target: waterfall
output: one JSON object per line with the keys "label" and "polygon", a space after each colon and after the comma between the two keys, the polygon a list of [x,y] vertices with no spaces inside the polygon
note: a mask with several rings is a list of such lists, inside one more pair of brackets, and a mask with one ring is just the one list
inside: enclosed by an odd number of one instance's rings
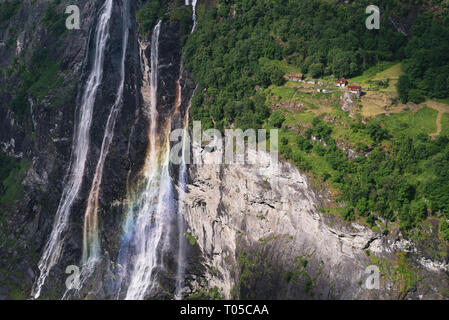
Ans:
{"label": "waterfall", "polygon": [[185,195],[188,175],[186,158],[187,160],[189,157],[190,146],[189,131],[189,113],[191,102],[190,102],[185,114],[184,123],[184,131],[182,139],[182,158],[179,170],[179,179],[178,183],[179,187],[177,219],[178,237],[178,261],[176,281],[175,298],[179,300],[182,298],[182,292],[185,274],[185,257],[186,243],[185,230],[184,215],[185,211],[184,206]]}
{"label": "waterfall", "polygon": [[197,22],[197,18],[196,11],[197,0],[185,0],[185,4],[186,6],[190,5],[192,6],[193,16],[192,14],[193,26],[191,32],[192,33],[193,33],[196,27]]}
{"label": "waterfall", "polygon": [[[166,259],[177,257],[177,262],[175,290],[175,299],[181,299],[185,276],[187,246],[185,237],[184,204],[187,181],[187,161],[190,151],[189,134],[188,130],[190,102],[183,119],[184,125],[182,140],[182,160],[179,167],[178,188],[178,199],[176,203],[173,182],[170,169],[170,137],[173,114],[181,115],[182,95],[181,81],[183,73],[182,58],[173,111],[166,117],[160,117],[158,110],[158,93],[159,71],[159,40],[162,24],[160,20],[153,29],[150,44],[145,41],[139,41],[140,47],[143,76],[141,91],[144,102],[145,112],[149,119],[148,139],[149,143],[144,165],[134,189],[128,188],[127,212],[123,226],[123,232],[116,265],[115,297],[132,300],[143,299],[149,297],[157,292],[161,272],[167,271]],[[193,4],[194,11],[192,33],[196,25],[195,0]],[[150,46],[150,59],[146,54],[148,46]],[[177,235],[173,234],[173,230],[177,230]]]}
{"label": "waterfall", "polygon": [[85,213],[83,237],[83,265],[91,267],[100,258],[100,246],[98,226],[98,211],[99,193],[102,180],[104,164],[106,158],[114,135],[114,127],[123,102],[123,93],[125,78],[125,65],[127,48],[129,33],[129,4],[128,0],[124,0],[122,14],[123,23],[122,44],[122,52],[120,68],[120,81],[116,96],[115,102],[111,108],[107,121],[103,138],[99,160],[98,160],[88,199],[87,206]]}
{"label": "waterfall", "polygon": [[193,22],[193,26],[191,32],[193,33],[195,29],[197,24],[197,20],[196,9],[197,0],[192,0],[193,18],[192,16]]}
{"label": "waterfall", "polygon": [[[117,299],[119,298],[123,279],[129,274],[129,283],[126,290],[126,299],[142,299],[151,294],[158,284],[157,278],[160,271],[165,270],[164,259],[172,253],[171,249],[178,249],[178,264],[176,272],[176,297],[180,297],[184,280],[185,258],[185,243],[183,213],[183,202],[187,179],[187,165],[185,161],[189,146],[188,139],[188,109],[184,121],[184,133],[182,143],[182,162],[180,166],[179,183],[179,198],[176,204],[174,194],[174,187],[170,170],[170,143],[171,123],[173,114],[180,114],[182,99],[181,79],[183,72],[182,60],[173,112],[166,120],[160,119],[157,109],[158,104],[159,58],[159,38],[161,26],[161,21],[154,28],[151,41],[151,63],[147,61],[145,54],[141,55],[144,66],[144,79],[142,89],[142,95],[149,103],[150,110],[149,149],[142,174],[143,183],[138,187],[136,193],[129,196],[130,200],[127,218],[124,223],[122,242],[119,252],[118,264],[121,269],[119,274]],[[177,227],[179,243],[175,244],[170,241],[175,238],[172,234],[172,229]],[[148,84],[145,75],[151,70]],[[141,44],[141,52],[145,52],[145,46]],[[163,127],[158,127],[159,123],[163,123]]]}
{"label": "waterfall", "polygon": [[74,132],[72,150],[69,168],[65,181],[65,185],[56,214],[51,234],[40,260],[38,266],[40,274],[33,286],[32,296],[37,299],[40,295],[42,287],[51,269],[58,261],[61,254],[63,243],[63,233],[66,231],[71,209],[80,189],[83,179],[87,154],[89,147],[90,139],[90,130],[94,105],[97,92],[99,86],[102,81],[104,56],[106,43],[109,37],[109,22],[112,14],[113,0],[106,0],[101,8],[94,35],[94,57],[92,66],[81,98]]}
{"label": "waterfall", "polygon": [[[185,276],[186,252],[186,242],[184,216],[185,212],[184,203],[188,175],[188,171],[186,160],[190,158],[189,118],[189,113],[191,105],[191,99],[186,111],[184,119],[184,131],[182,141],[182,159],[179,170],[179,179],[178,183],[179,187],[177,219],[178,237],[178,261],[176,281],[175,296],[176,299],[182,299],[182,292]],[[196,6],[197,0],[192,0],[193,16],[192,15],[193,24],[191,32],[192,34],[195,29],[197,21],[196,10]],[[190,5],[189,0],[186,0],[186,5]],[[182,74],[182,69],[181,67],[180,78]],[[179,87],[178,91],[181,91],[180,86]]]}
{"label": "waterfall", "polygon": [[[130,278],[125,299],[143,299],[146,295],[151,293],[156,283],[155,278],[159,270],[163,268],[163,254],[169,247],[171,222],[174,210],[173,205],[173,186],[170,171],[169,153],[170,147],[169,135],[172,121],[168,121],[162,130],[163,134],[159,137],[158,122],[157,100],[159,73],[158,66],[159,54],[159,38],[161,26],[161,20],[154,28],[151,41],[151,70],[149,87],[150,99],[150,110],[149,151],[145,161],[143,172],[143,184],[135,197],[131,201],[125,227],[124,241],[132,241],[127,244],[134,254],[132,261],[124,260],[122,267],[130,271]],[[145,82],[142,90],[146,91]]]}

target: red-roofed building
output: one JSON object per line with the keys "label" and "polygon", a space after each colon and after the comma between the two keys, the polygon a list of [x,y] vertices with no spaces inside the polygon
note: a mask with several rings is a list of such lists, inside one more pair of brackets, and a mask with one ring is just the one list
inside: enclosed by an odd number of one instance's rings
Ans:
{"label": "red-roofed building", "polygon": [[347,84],[347,80],[344,78],[340,78],[336,83],[337,86],[341,87],[345,87]]}
{"label": "red-roofed building", "polygon": [[362,92],[362,90],[361,86],[357,85],[349,85],[348,87],[348,91],[357,95],[357,97],[360,97]]}

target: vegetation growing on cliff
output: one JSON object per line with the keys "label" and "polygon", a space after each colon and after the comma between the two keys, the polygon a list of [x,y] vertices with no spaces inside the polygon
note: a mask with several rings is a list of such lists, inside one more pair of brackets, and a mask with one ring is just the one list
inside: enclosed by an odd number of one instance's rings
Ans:
{"label": "vegetation growing on cliff", "polygon": [[223,299],[219,289],[216,286],[207,290],[203,289],[198,291],[198,292],[192,294],[187,297],[186,300],[221,300]]}
{"label": "vegetation growing on cliff", "polygon": [[44,99],[51,90],[59,88],[63,82],[58,76],[60,68],[59,62],[55,61],[51,58],[47,49],[42,49],[34,52],[28,64],[18,59],[16,59],[9,69],[3,71],[3,76],[10,82],[4,86],[4,92],[12,97],[10,108],[21,121],[28,115],[29,107],[28,98],[31,96],[40,100]]}
{"label": "vegetation growing on cliff", "polygon": [[137,22],[139,26],[139,32],[142,34],[149,34],[159,18],[163,16],[165,10],[163,6],[162,1],[158,0],[152,0],[154,1],[147,2],[143,5],[141,9],[139,9],[136,13]]}
{"label": "vegetation growing on cliff", "polygon": [[[22,183],[25,176],[29,167],[29,162],[26,160],[19,161],[19,160],[12,158],[5,154],[0,151],[0,166],[3,168],[0,172],[0,209],[3,209],[5,213],[12,209],[14,202],[18,200],[22,196],[23,190],[23,185]],[[5,215],[0,218],[4,219]]]}
{"label": "vegetation growing on cliff", "polygon": [[[445,127],[437,131],[437,112],[425,107],[388,116],[350,117],[340,109],[341,92],[330,94],[303,92],[293,85],[285,84],[284,74],[291,73],[334,79],[341,76],[359,76],[356,81],[362,81],[374,90],[395,91],[395,82],[390,79],[373,79],[375,75],[395,70],[396,79],[402,74],[398,84],[399,97],[404,103],[409,100],[420,102],[427,97],[444,98],[448,95],[449,42],[446,36],[449,32],[447,2],[382,1],[378,4],[382,9],[381,30],[367,30],[364,23],[367,1],[357,1],[345,5],[327,1],[266,1],[236,0],[232,1],[218,1],[215,7],[202,16],[198,28],[186,44],[185,53],[188,68],[193,72],[202,89],[193,99],[191,112],[193,119],[202,121],[203,127],[215,127],[220,129],[233,125],[242,128],[280,128],[280,150],[284,158],[293,162],[301,169],[328,183],[335,190],[336,200],[347,204],[340,214],[347,220],[362,219],[372,226],[382,225],[382,231],[387,232],[386,225],[396,223],[404,232],[417,227],[431,214],[449,220],[449,188],[446,182],[449,169],[449,145]],[[419,14],[410,37],[396,31],[388,17],[406,18],[415,8]],[[346,148],[350,148],[362,156],[349,159]],[[447,222],[440,225],[442,238],[447,239]],[[426,11],[419,4],[425,4],[427,8],[438,5],[440,10]],[[301,111],[287,109],[289,105],[301,105]],[[397,61],[403,61],[403,71]],[[270,117],[269,104],[273,111]]]}
{"label": "vegetation growing on cliff", "polygon": [[[405,231],[418,227],[430,214],[441,215],[449,219],[449,190],[446,182],[449,169],[449,139],[443,134],[432,140],[428,134],[435,131],[436,112],[425,107],[414,113],[406,111],[398,114],[373,118],[365,124],[360,119],[350,119],[337,105],[324,114],[319,114],[311,119],[301,118],[301,126],[288,118],[281,124],[275,121],[280,128],[280,151],[284,158],[291,160],[302,170],[311,172],[315,176],[329,184],[338,191],[337,200],[347,203],[341,214],[347,221],[361,217],[374,228],[380,218],[388,223],[399,222],[399,227]],[[350,159],[340,145],[344,142],[360,154],[356,158]],[[296,123],[297,132],[287,129],[285,122]],[[272,114],[278,118],[278,111]],[[329,122],[329,118],[337,119]]]}
{"label": "vegetation growing on cliff", "polygon": [[[254,126],[259,125],[268,116],[263,106],[254,101],[256,85],[267,87],[271,84],[282,85],[282,70],[272,60],[284,60],[306,73],[312,68],[321,72],[314,72],[316,76],[333,74],[337,76],[347,76],[356,75],[381,60],[395,60],[403,58],[401,47],[407,42],[403,35],[394,31],[391,27],[385,27],[375,31],[367,30],[364,23],[367,1],[358,1],[348,6],[339,5],[326,1],[260,1],[240,0],[238,1],[218,1],[217,7],[207,12],[186,46],[187,67],[192,70],[202,87],[208,91],[204,95],[195,99],[192,106],[192,112],[195,118],[218,128],[234,123],[242,127],[248,122]],[[386,14],[382,25],[388,26]]]}
{"label": "vegetation growing on cliff", "polygon": [[398,86],[400,99],[404,102],[410,100],[417,103],[424,101],[425,97],[438,98],[445,98],[449,97],[449,45],[448,41],[449,27],[449,20],[446,16],[445,20],[435,19],[429,15],[423,15],[418,18],[412,30],[413,36],[405,48],[405,52],[404,69],[405,73],[399,80]]}
{"label": "vegetation growing on cliff", "polygon": [[380,259],[375,256],[367,251],[367,254],[371,262],[379,267],[382,278],[393,283],[395,292],[395,299],[404,299],[409,290],[414,287],[417,283],[421,281],[421,277],[419,276],[417,268],[411,263],[406,252],[400,252],[396,254],[396,261],[393,263],[385,259]]}
{"label": "vegetation growing on cliff", "polygon": [[14,0],[12,1],[3,1],[0,5],[0,24],[7,21],[15,15],[21,6],[22,4],[22,0]]}
{"label": "vegetation growing on cliff", "polygon": [[49,3],[47,6],[41,21],[43,25],[47,28],[47,30],[53,33],[54,35],[59,36],[67,31],[65,23],[67,17],[64,12],[58,11],[62,9],[57,9],[57,6],[60,2],[60,0]]}
{"label": "vegetation growing on cliff", "polygon": [[[41,41],[52,44],[46,45],[41,48],[34,46],[29,47],[24,44],[22,50],[16,50],[16,52],[22,51],[21,54],[15,54],[10,65],[6,68],[1,70],[0,79],[2,83],[2,92],[7,99],[1,102],[7,104],[6,107],[13,111],[16,118],[19,122],[23,123],[28,120],[30,107],[29,102],[30,98],[41,101],[45,99],[52,90],[61,88],[63,84],[62,78],[60,78],[60,56],[61,52],[60,48],[56,48],[57,44],[55,40],[60,39],[67,31],[65,24],[65,20],[67,16],[64,11],[60,0],[56,1],[46,2],[41,17],[38,21],[46,30],[46,36]],[[6,1],[0,5],[7,8],[7,14],[7,19],[12,19],[19,11],[22,1]],[[10,47],[15,44],[17,37],[15,28],[10,26],[10,37],[5,46]],[[52,99],[64,99],[67,97],[61,97],[56,93]]]}
{"label": "vegetation growing on cliff", "polygon": [[189,6],[176,6],[175,3],[165,3],[162,1],[156,0],[154,1],[145,2],[136,13],[136,18],[139,28],[139,32],[141,36],[149,36],[151,33],[153,28],[159,19],[164,21],[168,20],[173,21],[179,21],[182,35],[181,40],[181,45],[184,45],[191,30],[192,26],[192,8]]}
{"label": "vegetation growing on cliff", "polygon": [[8,177],[12,171],[16,169],[18,166],[18,161],[15,159],[0,151],[0,196],[3,195],[6,189],[5,182],[4,182]]}

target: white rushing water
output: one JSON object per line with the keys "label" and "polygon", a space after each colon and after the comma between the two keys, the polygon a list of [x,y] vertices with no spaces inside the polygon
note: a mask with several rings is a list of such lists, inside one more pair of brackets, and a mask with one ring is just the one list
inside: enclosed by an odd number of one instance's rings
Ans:
{"label": "white rushing water", "polygon": [[[184,130],[182,144],[182,158],[179,170],[178,186],[179,187],[177,221],[178,237],[178,261],[175,292],[175,299],[179,300],[182,299],[182,293],[185,277],[186,253],[186,243],[184,215],[185,213],[184,202],[188,176],[188,168],[186,163],[190,156],[189,119],[189,115],[191,104],[191,99],[185,114],[184,121]],[[193,17],[192,15],[193,24],[191,32],[192,34],[196,27],[197,22],[196,9],[197,0],[192,0]],[[186,0],[186,5],[189,5],[190,0]],[[180,78],[182,74],[182,68],[181,70]]]}
{"label": "white rushing water", "polygon": [[195,30],[197,22],[197,18],[196,11],[197,0],[186,0],[185,3],[186,6],[191,5],[192,7],[193,14],[192,18],[193,22],[193,26],[191,32],[193,33],[194,29]]}
{"label": "white rushing water", "polygon": [[193,16],[193,26],[191,32],[193,33],[195,29],[197,24],[197,20],[196,9],[197,0],[192,0]]}
{"label": "white rushing water", "polygon": [[176,279],[175,298],[178,300],[182,298],[182,292],[185,276],[186,252],[186,244],[184,216],[185,212],[184,204],[188,173],[187,160],[189,156],[190,141],[189,136],[189,117],[190,103],[184,119],[184,131],[182,141],[182,159],[179,170],[179,179],[178,184],[179,188],[178,203],[177,221],[178,241],[178,262]]}
{"label": "white rushing water", "polygon": [[171,221],[173,212],[172,204],[173,200],[173,187],[169,169],[169,158],[170,142],[168,138],[170,127],[170,120],[161,132],[165,132],[165,140],[158,139],[158,133],[157,90],[158,80],[159,38],[161,26],[160,20],[153,30],[151,43],[150,108],[150,151],[144,167],[144,189],[137,195],[129,215],[134,217],[135,225],[132,245],[135,251],[129,285],[127,289],[126,299],[139,300],[151,293],[157,282],[155,278],[158,272],[163,266],[163,255],[169,246],[168,240],[170,236]]}
{"label": "white rushing water", "polygon": [[126,56],[129,34],[129,24],[130,16],[129,12],[130,8],[128,0],[124,0],[122,12],[123,29],[122,34],[122,52],[120,68],[120,81],[115,101],[110,110],[106,125],[99,158],[89,194],[87,206],[85,213],[83,237],[83,266],[92,267],[98,260],[100,256],[100,246],[98,224],[98,208],[99,194],[102,180],[104,164],[106,158],[114,135],[114,130],[117,117],[120,112],[123,102],[123,94],[125,79],[125,66]]}
{"label": "white rushing water", "polygon": [[75,127],[70,164],[64,188],[56,214],[51,234],[49,239],[45,247],[38,266],[40,273],[33,287],[32,295],[37,299],[40,295],[42,287],[51,269],[59,260],[63,244],[63,233],[66,231],[70,213],[73,204],[79,192],[82,183],[90,141],[89,137],[94,104],[98,88],[102,81],[104,56],[106,43],[109,37],[109,24],[112,12],[113,0],[106,0],[101,8],[94,35],[94,57],[91,70],[86,83],[78,111],[78,118]]}
{"label": "white rushing water", "polygon": [[[172,179],[170,175],[170,144],[169,137],[171,126],[171,119],[169,119],[165,129],[165,140],[161,145],[157,146],[157,99],[158,63],[159,55],[158,46],[161,21],[153,30],[151,46],[151,65],[150,88],[151,95],[150,118],[150,154],[147,160],[144,173],[147,185],[132,207],[125,225],[125,241],[131,242],[135,250],[135,257],[131,263],[132,270],[129,285],[127,290],[126,299],[142,299],[151,294],[157,283],[157,272],[164,269],[163,260],[168,251],[177,245],[170,243],[173,224],[176,224],[178,233],[176,283],[175,288],[175,299],[181,299],[185,276],[186,258],[186,244],[184,214],[184,201],[188,175],[186,159],[189,155],[190,142],[188,126],[190,103],[184,117],[184,131],[182,139],[182,160],[179,167],[177,213],[174,207],[174,199]],[[180,111],[182,100],[181,80],[183,71],[183,64],[181,60],[181,67],[179,77],[175,105],[175,113]],[[125,264],[119,282],[119,288],[124,275],[127,271],[129,262],[122,261],[128,252],[129,248],[120,253],[119,261]],[[191,2],[193,9],[193,26],[191,32],[195,31],[196,23],[196,0]],[[190,2],[186,0],[186,6]]]}

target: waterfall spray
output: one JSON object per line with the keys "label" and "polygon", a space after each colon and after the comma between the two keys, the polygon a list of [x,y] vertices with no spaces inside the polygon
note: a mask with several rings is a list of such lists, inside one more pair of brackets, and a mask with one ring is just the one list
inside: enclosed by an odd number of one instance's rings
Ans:
{"label": "waterfall spray", "polygon": [[184,207],[184,203],[187,181],[187,163],[186,159],[188,156],[190,146],[189,131],[189,113],[191,102],[190,102],[185,114],[184,123],[184,131],[182,139],[182,159],[179,170],[179,179],[178,184],[179,188],[178,203],[177,221],[178,235],[178,263],[176,281],[175,298],[179,300],[182,298],[182,291],[184,283],[185,273],[185,260],[186,242],[185,231],[184,214],[185,212]]}
{"label": "waterfall spray", "polygon": [[69,168],[65,181],[65,185],[56,214],[50,238],[46,244],[38,266],[40,274],[33,286],[32,294],[34,298],[39,298],[42,287],[52,268],[58,261],[61,254],[63,243],[63,233],[66,231],[71,209],[80,189],[83,179],[87,154],[90,142],[89,138],[94,104],[98,88],[102,81],[105,46],[109,36],[109,24],[112,12],[113,0],[106,0],[101,8],[94,35],[94,57],[92,67],[85,86],[81,99],[81,103],[77,112],[77,119],[74,132],[72,151]]}
{"label": "waterfall spray", "polygon": [[101,147],[101,150],[89,195],[85,215],[83,237],[83,258],[82,256],[83,265],[91,268],[98,260],[100,256],[100,246],[98,224],[99,193],[102,180],[104,164],[106,158],[114,135],[115,124],[123,102],[123,94],[125,78],[125,65],[127,48],[129,33],[129,4],[128,0],[124,0],[122,14],[123,23],[122,44],[122,54],[120,68],[120,82],[115,101],[110,110]]}
{"label": "waterfall spray", "polygon": [[[188,176],[186,158],[188,157],[190,145],[189,130],[189,115],[191,104],[191,99],[186,111],[184,119],[184,131],[182,141],[182,158],[179,170],[180,169],[178,183],[179,187],[177,219],[178,235],[178,263],[176,280],[175,297],[177,300],[182,299],[182,292],[185,276],[186,252],[186,245],[185,228],[184,217],[185,211],[184,206],[184,202]],[[197,21],[196,10],[196,6],[197,0],[192,0],[193,16],[192,15],[193,24],[191,32],[192,34],[195,29]],[[179,92],[182,92],[178,81]],[[189,5],[189,0],[186,0],[186,5]],[[181,69],[180,76],[181,76],[183,70]],[[181,61],[181,66],[183,65]]]}
{"label": "waterfall spray", "polygon": [[193,18],[193,26],[191,32],[192,33],[193,33],[195,29],[197,24],[197,20],[196,9],[197,0],[192,0],[192,5],[193,15],[192,20]]}
{"label": "waterfall spray", "polygon": [[[181,59],[181,64],[173,113],[165,121],[159,118],[158,110],[159,52],[159,38],[161,30],[161,20],[153,29],[151,40],[151,57],[149,62],[145,53],[147,46],[141,42],[141,48],[144,78],[141,90],[145,105],[149,110],[150,127],[149,132],[149,145],[140,183],[138,183],[136,190],[129,195],[128,212],[124,223],[122,240],[118,256],[118,280],[116,284],[116,299],[120,298],[122,289],[126,290],[125,299],[143,299],[152,295],[158,283],[160,271],[166,270],[165,260],[168,255],[173,254],[172,249],[177,250],[177,262],[175,290],[175,299],[181,299],[185,276],[186,254],[186,245],[184,215],[184,203],[187,180],[187,164],[186,157],[190,150],[189,135],[188,129],[190,102],[184,117],[184,131],[182,139],[182,160],[179,167],[178,188],[178,201],[175,201],[173,183],[170,170],[170,138],[172,117],[175,113],[181,115],[182,94],[181,81],[183,73],[183,64]],[[193,22],[192,33],[196,24],[195,1],[193,1]],[[175,227],[177,231],[177,243],[170,241],[176,238],[172,233]],[[127,286],[122,287],[127,276]],[[149,81],[146,79],[149,72]]]}
{"label": "waterfall spray", "polygon": [[[144,186],[131,206],[127,222],[128,230],[134,232],[132,245],[136,255],[132,265],[130,280],[125,299],[143,299],[145,295],[151,292],[154,286],[154,277],[162,263],[161,251],[168,236],[169,219],[171,214],[170,205],[173,196],[172,183],[169,170],[169,141],[167,132],[170,132],[170,120],[166,126],[165,141],[158,141],[158,119],[157,104],[159,45],[159,38],[161,26],[160,20],[153,30],[151,45],[150,103],[150,130],[149,134],[150,148],[149,153],[146,159],[143,173],[144,177]],[[134,221],[134,227],[130,227],[128,223],[129,219]]]}

